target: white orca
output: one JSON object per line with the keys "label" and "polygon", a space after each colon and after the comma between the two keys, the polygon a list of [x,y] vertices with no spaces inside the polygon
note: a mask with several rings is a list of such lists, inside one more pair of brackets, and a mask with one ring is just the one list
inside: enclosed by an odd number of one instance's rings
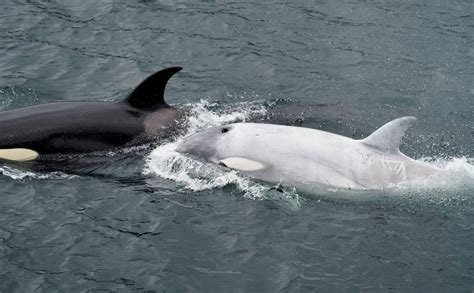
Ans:
{"label": "white orca", "polygon": [[308,128],[267,124],[239,123],[210,128],[185,138],[178,147],[176,151],[198,157],[207,161],[238,170],[259,180],[291,186],[306,191],[312,191],[317,188],[364,189],[378,189],[391,187],[399,183],[423,179],[441,172],[441,170],[423,162],[417,161],[406,156],[399,151],[401,139],[407,129],[416,121],[416,117],[402,117],[389,122],[364,139],[358,140],[327,132]]}

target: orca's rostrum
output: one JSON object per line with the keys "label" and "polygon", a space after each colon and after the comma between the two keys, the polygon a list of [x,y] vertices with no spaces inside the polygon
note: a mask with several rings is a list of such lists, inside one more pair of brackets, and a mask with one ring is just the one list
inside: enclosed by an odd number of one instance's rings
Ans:
{"label": "orca's rostrum", "polygon": [[167,104],[164,99],[164,93],[167,82],[173,75],[182,69],[181,67],[172,67],[154,73],[137,86],[125,100],[117,102],[65,102],[51,103],[0,112],[0,158],[9,160],[22,161],[33,160],[42,155],[80,153],[91,152],[115,148],[133,144],[137,144],[158,137],[169,135],[175,129],[179,127],[178,121],[184,112]]}

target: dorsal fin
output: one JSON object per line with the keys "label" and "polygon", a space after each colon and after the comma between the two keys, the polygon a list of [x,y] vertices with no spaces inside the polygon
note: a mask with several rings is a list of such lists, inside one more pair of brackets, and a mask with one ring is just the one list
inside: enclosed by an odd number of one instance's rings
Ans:
{"label": "dorsal fin", "polygon": [[151,75],[138,85],[132,92],[125,100],[126,103],[135,108],[142,110],[154,110],[168,106],[164,99],[164,93],[166,85],[168,81],[175,73],[179,72],[183,68],[179,67],[172,67],[170,68],[164,69]]}
{"label": "dorsal fin", "polygon": [[387,123],[378,129],[365,139],[361,140],[364,144],[385,152],[390,153],[397,153],[403,136],[405,132],[416,120],[416,118],[411,116],[407,116],[398,118]]}

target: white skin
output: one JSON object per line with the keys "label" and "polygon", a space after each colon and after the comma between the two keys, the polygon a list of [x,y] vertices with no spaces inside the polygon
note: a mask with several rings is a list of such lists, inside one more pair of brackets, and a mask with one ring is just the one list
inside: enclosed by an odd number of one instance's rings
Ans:
{"label": "white skin", "polygon": [[386,124],[364,140],[358,140],[314,129],[267,124],[239,123],[210,128],[186,138],[176,151],[197,156],[214,163],[220,163],[261,180],[291,186],[304,190],[311,190],[315,187],[331,187],[347,189],[374,189],[387,188],[394,184],[416,180],[436,174],[439,170],[427,164],[412,159],[400,153],[398,147],[404,132],[416,119],[412,117],[402,117]]}

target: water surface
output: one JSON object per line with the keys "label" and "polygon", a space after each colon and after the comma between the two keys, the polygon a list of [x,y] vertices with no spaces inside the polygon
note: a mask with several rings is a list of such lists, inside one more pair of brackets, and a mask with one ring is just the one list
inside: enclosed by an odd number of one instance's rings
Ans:
{"label": "water surface", "polygon": [[184,70],[172,78],[166,92],[168,103],[191,110],[190,131],[236,121],[268,122],[316,128],[360,139],[393,118],[409,115],[418,117],[417,125],[408,131],[402,148],[409,156],[426,159],[449,170],[449,175],[435,182],[387,191],[343,193],[335,191],[310,195],[287,190],[281,193],[237,173],[201,166],[175,155],[173,140],[156,148],[147,146],[76,158],[58,170],[36,170],[0,163],[0,282],[0,292],[58,291],[63,292],[98,291],[234,292],[423,291],[471,291],[474,287],[474,182],[473,116],[474,110],[474,5],[469,0],[429,1],[256,1],[252,2],[130,1],[121,0],[79,1],[5,0],[0,5],[0,110],[56,101],[86,100],[91,101],[119,100],[149,74],[168,66],[184,66]]}

